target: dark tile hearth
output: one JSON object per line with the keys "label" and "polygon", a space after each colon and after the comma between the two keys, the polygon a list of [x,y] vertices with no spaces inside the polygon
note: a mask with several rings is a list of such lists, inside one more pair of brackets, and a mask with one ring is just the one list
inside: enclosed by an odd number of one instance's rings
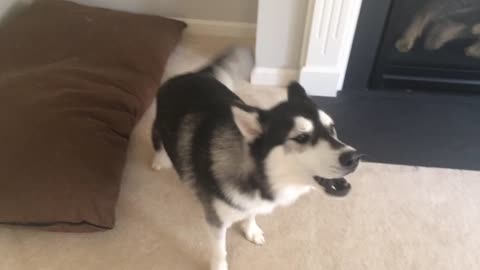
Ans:
{"label": "dark tile hearth", "polygon": [[346,92],[339,94],[338,98],[314,97],[320,109],[324,110],[334,118],[340,138],[356,147],[360,151],[368,155],[366,161],[395,164],[474,170],[480,170],[480,95],[458,95],[423,93],[358,91],[354,94]]}

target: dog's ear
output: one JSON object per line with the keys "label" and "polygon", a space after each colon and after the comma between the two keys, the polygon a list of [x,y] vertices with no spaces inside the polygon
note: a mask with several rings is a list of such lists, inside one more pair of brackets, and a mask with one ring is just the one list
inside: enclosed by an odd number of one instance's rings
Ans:
{"label": "dog's ear", "polygon": [[231,109],[233,116],[234,121],[241,133],[249,143],[254,140],[262,133],[262,128],[259,117],[259,110],[248,106],[236,105],[232,105]]}
{"label": "dog's ear", "polygon": [[290,83],[288,87],[288,99],[289,101],[300,100],[304,100],[309,99],[309,98],[305,90],[297,81],[294,81]]}

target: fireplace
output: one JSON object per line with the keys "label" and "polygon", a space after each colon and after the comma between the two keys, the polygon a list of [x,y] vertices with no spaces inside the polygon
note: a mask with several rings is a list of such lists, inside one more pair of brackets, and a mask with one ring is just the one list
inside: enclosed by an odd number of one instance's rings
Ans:
{"label": "fireplace", "polygon": [[362,7],[346,74],[343,90],[349,91],[356,90],[403,90],[407,89],[418,90],[451,91],[480,91],[480,0],[363,0]]}

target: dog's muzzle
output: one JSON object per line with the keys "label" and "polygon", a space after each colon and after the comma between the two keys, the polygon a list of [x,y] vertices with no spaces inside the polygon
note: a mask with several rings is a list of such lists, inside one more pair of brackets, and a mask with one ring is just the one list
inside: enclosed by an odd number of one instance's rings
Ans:
{"label": "dog's muzzle", "polygon": [[[325,192],[332,196],[341,197],[347,195],[351,189],[351,184],[344,178],[339,178],[329,179],[317,176],[314,176],[315,181],[324,188]],[[360,162],[360,160],[366,156],[365,154],[361,154],[356,151],[349,151],[344,153],[339,157],[339,161],[343,169],[350,173],[356,170]]]}
{"label": "dog's muzzle", "polygon": [[358,167],[360,160],[366,155],[362,154],[361,154],[356,151],[347,151],[340,155],[339,160],[340,165],[346,170],[352,172]]}

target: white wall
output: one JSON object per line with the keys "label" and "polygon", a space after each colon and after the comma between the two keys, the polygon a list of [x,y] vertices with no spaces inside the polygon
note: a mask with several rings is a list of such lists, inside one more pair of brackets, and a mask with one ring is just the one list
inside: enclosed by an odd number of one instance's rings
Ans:
{"label": "white wall", "polygon": [[303,36],[305,29],[305,19],[308,0],[259,0],[256,43],[257,63],[257,67],[265,68],[298,69],[300,64],[301,49],[303,42]]}
{"label": "white wall", "polygon": [[[70,0],[82,4],[132,12],[165,16],[195,19],[227,21],[238,22],[255,23],[256,21],[258,0]],[[0,0],[0,20],[12,4],[19,2],[28,2],[28,0]]]}
{"label": "white wall", "polygon": [[258,13],[256,54],[257,64],[252,74],[252,83],[267,85],[285,85],[292,80],[299,80],[310,95],[335,96],[342,87],[362,0],[260,0]]}
{"label": "white wall", "polygon": [[300,82],[307,90],[311,95],[332,96],[336,96],[338,90],[342,89],[358,18],[359,13],[361,8],[362,0],[310,0],[309,14],[307,25],[309,25],[307,31],[308,35],[304,52],[303,66],[300,75]]}
{"label": "white wall", "polygon": [[[258,0],[71,0],[74,2],[89,5],[133,12],[151,14],[172,17],[176,17],[209,20],[229,21],[255,23],[257,12],[257,4]],[[7,0],[0,0],[1,1],[9,1]]]}
{"label": "white wall", "polygon": [[307,8],[309,0],[259,0],[256,40],[256,66],[252,73],[251,81],[253,84],[283,86],[294,80],[298,80],[301,64],[302,49],[304,42],[305,25],[307,12]]}

